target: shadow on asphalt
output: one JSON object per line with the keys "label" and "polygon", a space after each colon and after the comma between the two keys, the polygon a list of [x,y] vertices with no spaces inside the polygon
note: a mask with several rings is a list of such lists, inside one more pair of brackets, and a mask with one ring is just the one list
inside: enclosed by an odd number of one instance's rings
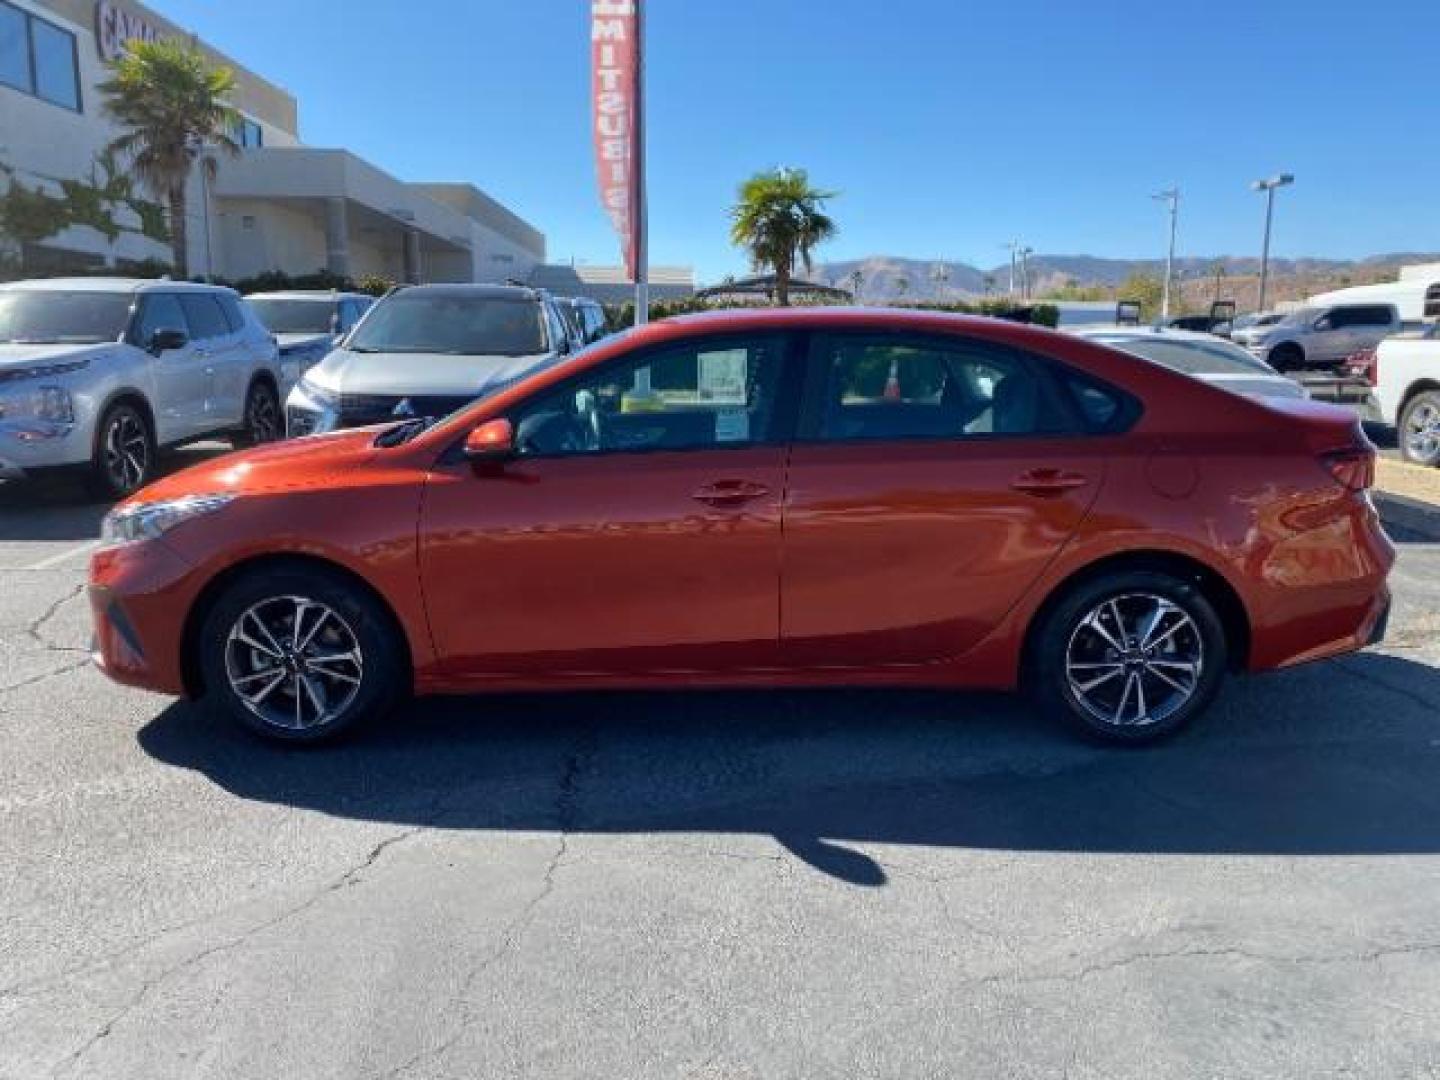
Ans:
{"label": "shadow on asphalt", "polygon": [[1076,741],[1017,699],[913,692],[831,692],[572,694],[445,699],[415,703],[392,721],[336,746],[296,751],[261,743],[200,706],[176,703],[138,732],[143,751],[170,765],[198,771],[235,796],[346,817],[463,830],[519,829],[601,833],[741,833],[769,835],[817,870],[857,885],[884,885],[883,865],[844,842],[1057,852],[1311,855],[1440,852],[1440,741],[1435,726],[1440,677],[1434,667],[1391,656],[1366,653],[1343,661],[1235,683],[1196,728],[1164,746],[1141,751],[1095,748]]}
{"label": "shadow on asphalt", "polygon": [[[0,542],[50,542],[91,540],[98,535],[100,523],[110,504],[96,499],[89,491],[80,472],[66,469],[25,481],[0,481]],[[229,451],[227,445],[204,443],[167,451],[161,456],[159,475],[166,476]]]}

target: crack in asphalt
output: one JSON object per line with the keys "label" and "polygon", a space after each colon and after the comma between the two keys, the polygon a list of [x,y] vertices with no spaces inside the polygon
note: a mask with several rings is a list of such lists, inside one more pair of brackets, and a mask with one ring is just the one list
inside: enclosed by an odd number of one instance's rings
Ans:
{"label": "crack in asphalt", "polygon": [[207,947],[165,968],[158,973],[142,981],[138,990],[117,1010],[104,1020],[94,1033],[73,1052],[51,1069],[51,1077],[73,1071],[92,1050],[111,1035],[116,1027],[131,1013],[141,1006],[155,989],[175,976],[218,954],[241,947],[255,937],[309,910],[339,890],[358,884],[366,870],[371,869],[386,851],[433,827],[441,814],[433,813],[430,820],[382,839],[372,846],[365,857],[300,902],[224,941]]}
{"label": "crack in asphalt", "polygon": [[42,614],[25,627],[25,633],[47,651],[66,652],[89,652],[79,647],[55,644],[44,636],[42,632],[46,624],[56,616],[64,606],[80,597],[88,586],[83,580],[80,584],[50,604]]}
{"label": "crack in asphalt", "polygon": [[0,694],[4,694],[30,686],[63,675],[77,671],[90,666],[91,660],[87,659],[65,665],[59,668],[22,679],[16,682],[0,686]]}
{"label": "crack in asphalt", "polygon": [[558,780],[554,811],[558,836],[556,847],[544,868],[539,889],[500,933],[498,942],[468,973],[447,1007],[461,1013],[461,1019],[449,1036],[435,1046],[419,1051],[401,1063],[378,1074],[384,1080],[401,1077],[423,1064],[441,1057],[460,1041],[477,1019],[471,1012],[470,993],[478,981],[495,965],[510,955],[532,922],[539,907],[555,890],[557,872],[566,861],[570,851],[570,837],[580,824],[579,798],[581,777],[590,767],[596,752],[597,732],[593,725],[581,732],[574,748],[565,760]]}

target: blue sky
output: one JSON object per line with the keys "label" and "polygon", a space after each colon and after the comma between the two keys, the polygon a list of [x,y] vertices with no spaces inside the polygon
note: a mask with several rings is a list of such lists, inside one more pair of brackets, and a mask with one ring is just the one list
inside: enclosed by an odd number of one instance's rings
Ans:
{"label": "blue sky", "polygon": [[[744,259],[728,246],[726,211],[743,176],[774,164],[805,167],[819,185],[840,192],[831,207],[842,234],[820,254],[830,260],[885,254],[999,265],[1004,241],[1017,236],[1041,252],[1133,257],[1163,255],[1165,211],[1147,196],[1174,182],[1183,190],[1178,249],[1185,255],[1255,254],[1263,208],[1247,181],[1285,169],[1298,177],[1277,202],[1276,254],[1350,257],[1399,250],[1440,250],[1440,115],[1433,75],[1440,63],[1440,7],[1431,0],[1381,0],[1365,5],[1285,0],[986,4],[952,0],[649,0],[647,26],[652,262],[693,264],[704,281],[744,269]],[[545,231],[551,259],[614,264],[619,250],[598,203],[589,137],[588,2],[572,0],[148,0],[153,6],[299,97],[302,138],[311,145],[347,147],[405,180],[471,180]]]}

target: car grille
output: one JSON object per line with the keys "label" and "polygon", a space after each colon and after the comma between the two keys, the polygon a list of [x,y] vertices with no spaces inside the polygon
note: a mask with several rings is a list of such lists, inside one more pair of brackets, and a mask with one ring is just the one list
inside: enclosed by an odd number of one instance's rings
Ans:
{"label": "car grille", "polygon": [[381,395],[341,394],[337,409],[340,426],[360,426],[410,417],[440,417],[455,411],[473,400],[475,396]]}

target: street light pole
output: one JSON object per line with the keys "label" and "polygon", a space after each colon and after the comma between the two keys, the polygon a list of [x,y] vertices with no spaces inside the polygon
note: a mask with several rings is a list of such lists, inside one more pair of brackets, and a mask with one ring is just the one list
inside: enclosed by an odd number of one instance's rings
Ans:
{"label": "street light pole", "polygon": [[1171,286],[1175,248],[1180,191],[1177,185],[1158,193],[1151,198],[1168,202],[1170,219],[1169,228],[1169,243],[1167,253],[1166,266],[1162,297],[1161,322],[1168,321],[1170,309]]}
{"label": "street light pole", "polygon": [[1264,311],[1268,279],[1268,263],[1273,215],[1274,195],[1276,189],[1293,183],[1294,178],[1293,174],[1283,173],[1270,178],[1252,182],[1251,186],[1252,190],[1266,192],[1266,210],[1257,311]]}
{"label": "street light pole", "polygon": [[1034,249],[1028,246],[1024,246],[1019,250],[1021,274],[1021,288],[1022,292],[1021,299],[1029,301],[1031,292],[1031,284],[1029,268],[1029,256],[1034,253]]}
{"label": "street light pole", "polygon": [[1004,246],[1008,248],[1010,253],[1010,271],[1008,295],[1012,301],[1015,297],[1017,262],[1017,255],[1021,247],[1019,241],[1012,240]]}

